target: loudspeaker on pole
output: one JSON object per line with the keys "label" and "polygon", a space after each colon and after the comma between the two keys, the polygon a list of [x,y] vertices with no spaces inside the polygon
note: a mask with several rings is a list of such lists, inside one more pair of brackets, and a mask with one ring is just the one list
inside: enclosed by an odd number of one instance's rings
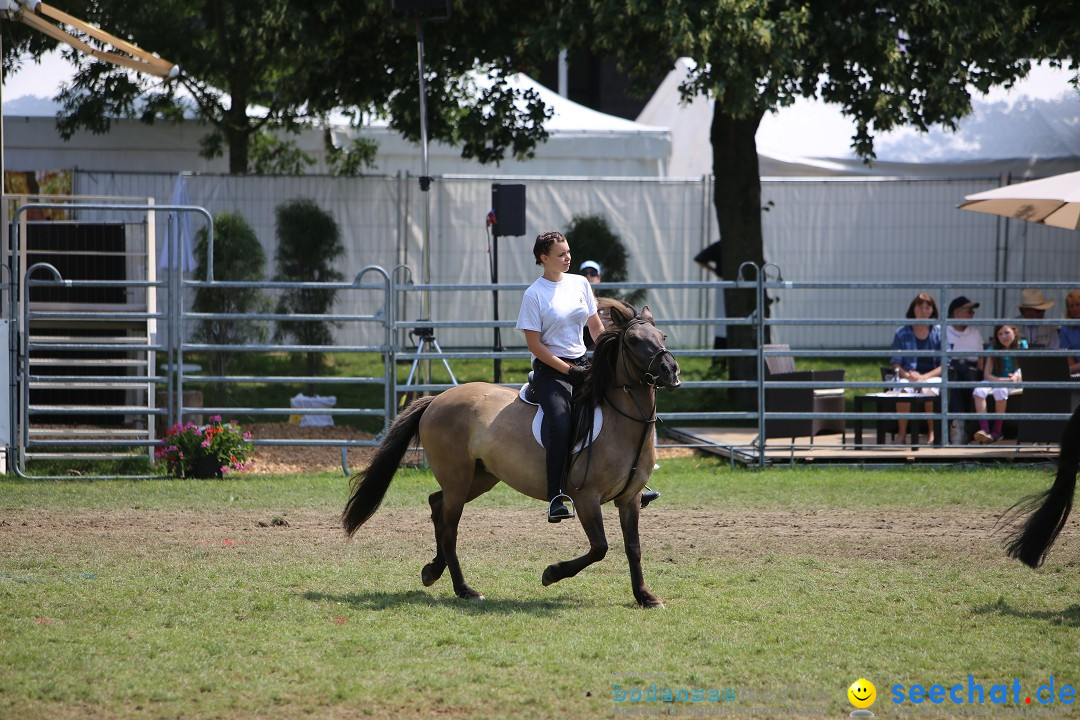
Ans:
{"label": "loudspeaker on pole", "polygon": [[503,237],[526,235],[525,210],[525,184],[492,184],[492,208],[495,214],[495,223],[492,228],[493,235]]}

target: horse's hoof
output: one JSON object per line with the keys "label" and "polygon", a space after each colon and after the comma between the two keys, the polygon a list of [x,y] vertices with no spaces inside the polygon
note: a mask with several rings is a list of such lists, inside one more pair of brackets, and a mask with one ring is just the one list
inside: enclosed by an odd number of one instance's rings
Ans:
{"label": "horse's hoof", "polygon": [[555,577],[554,566],[548,566],[544,571],[542,575],[542,585],[546,587],[557,582],[559,578]]}
{"label": "horse's hoof", "polygon": [[474,590],[471,587],[465,586],[456,591],[457,596],[464,600],[473,601],[481,601],[485,599],[483,595]]}
{"label": "horse's hoof", "polygon": [[640,606],[646,609],[666,609],[666,607],[660,599],[651,595],[645,595],[637,599]]}
{"label": "horse's hoof", "polygon": [[425,587],[429,587],[435,583],[441,576],[443,571],[436,569],[433,563],[429,563],[422,568],[421,576],[422,582]]}

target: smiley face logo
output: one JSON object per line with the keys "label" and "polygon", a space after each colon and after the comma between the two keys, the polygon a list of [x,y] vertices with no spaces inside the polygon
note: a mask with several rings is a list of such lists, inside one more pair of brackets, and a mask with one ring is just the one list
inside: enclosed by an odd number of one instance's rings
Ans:
{"label": "smiley face logo", "polygon": [[849,700],[853,706],[860,709],[867,708],[875,702],[876,698],[876,689],[874,685],[864,678],[860,678],[849,687],[847,693]]}

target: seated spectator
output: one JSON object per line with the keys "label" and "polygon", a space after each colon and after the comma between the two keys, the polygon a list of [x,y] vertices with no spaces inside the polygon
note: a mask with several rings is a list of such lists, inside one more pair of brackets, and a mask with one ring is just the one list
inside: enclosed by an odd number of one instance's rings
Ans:
{"label": "seated spectator", "polygon": [[[1034,349],[1060,349],[1059,331],[1056,327],[1049,325],[1043,325],[1021,324],[1019,328],[1020,336],[1020,347],[1024,347],[1023,340],[1027,342],[1027,347]],[[1019,308],[1022,319],[1044,319],[1046,311],[1055,305],[1054,300],[1046,300],[1041,290],[1024,289],[1022,293]]]}
{"label": "seated spectator", "polygon": [[[971,382],[983,379],[979,363],[979,351],[983,349],[984,341],[980,331],[966,324],[956,324],[946,326],[946,346],[950,352],[957,351],[970,353],[963,356],[951,358],[949,379],[964,382]],[[948,318],[969,321],[974,318],[975,311],[980,304],[960,295],[949,304]],[[972,408],[972,395],[964,388],[949,393],[949,411],[956,413],[970,412]],[[951,444],[966,444],[968,438],[964,428],[964,420],[954,420],[951,424]]]}
{"label": "seated spectator", "polygon": [[[995,400],[995,414],[1002,416],[994,420],[992,430],[987,419],[979,419],[980,429],[975,432],[973,439],[980,444],[987,444],[995,442],[1001,438],[1008,397],[1010,389],[1006,387],[977,387],[973,392],[976,413],[986,413],[986,397],[992,394]],[[1020,371],[1011,356],[982,358],[983,379],[992,382],[1019,382],[1021,378]],[[1000,325],[995,328],[993,341],[987,349],[998,350],[1011,350],[1018,348],[1018,333],[1016,328],[1010,325]]]}
{"label": "seated spectator", "polygon": [[[938,356],[903,356],[903,350],[941,350],[941,334],[939,325],[925,322],[939,317],[939,312],[935,301],[931,295],[920,292],[911,302],[906,314],[907,318],[921,321],[902,326],[894,334],[892,349],[897,352],[890,361],[898,382],[940,382],[941,369]],[[903,443],[907,433],[908,419],[902,415],[910,411],[910,403],[897,403],[897,411],[902,414],[898,421],[898,443]],[[939,389],[930,387],[909,389],[912,394],[938,396]],[[928,433],[928,443],[933,444],[935,437],[934,423],[930,422]],[[932,412],[934,402],[928,401],[924,406],[926,412]]]}
{"label": "seated spectator", "polygon": [[[1061,349],[1069,349],[1080,350],[1080,290],[1075,290],[1068,293],[1066,297],[1066,319],[1074,322],[1062,326],[1059,335],[1059,344]],[[1080,354],[1068,357],[1070,373],[1075,374],[1080,373]]]}

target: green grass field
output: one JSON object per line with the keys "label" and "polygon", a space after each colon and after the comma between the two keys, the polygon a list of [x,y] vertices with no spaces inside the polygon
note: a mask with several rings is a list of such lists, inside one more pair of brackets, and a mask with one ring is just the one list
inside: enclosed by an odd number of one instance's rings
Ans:
{"label": "green grass field", "polygon": [[[426,471],[403,470],[382,508],[351,542],[345,540],[337,522],[349,488],[340,474],[305,477],[239,476],[220,481],[1,481],[0,490],[0,718],[587,718],[643,714],[848,717],[847,687],[862,676],[877,686],[876,717],[934,711],[933,718],[1034,707],[1080,717],[1076,705],[1023,703],[1054,676],[1055,692],[1080,684],[1080,538],[1073,518],[1043,569],[1034,572],[1005,557],[993,528],[1002,509],[1052,481],[1046,470],[1018,469],[865,471],[827,468],[736,471],[711,458],[665,459],[653,478],[664,497],[642,514],[643,562],[648,587],[668,604],[666,610],[646,611],[634,606],[615,512],[606,513],[610,551],[605,561],[547,589],[538,582],[546,564],[585,552],[585,537],[578,524],[545,524],[540,505],[501,486],[468,507],[459,538],[465,578],[488,599],[472,604],[454,598],[448,579],[423,589],[418,572],[435,551],[425,498],[436,486]],[[989,693],[995,684],[1021,682],[1020,705],[893,704],[893,686],[967,685],[969,675]],[[652,686],[677,692],[702,688],[730,701],[672,702],[614,700]]]}

